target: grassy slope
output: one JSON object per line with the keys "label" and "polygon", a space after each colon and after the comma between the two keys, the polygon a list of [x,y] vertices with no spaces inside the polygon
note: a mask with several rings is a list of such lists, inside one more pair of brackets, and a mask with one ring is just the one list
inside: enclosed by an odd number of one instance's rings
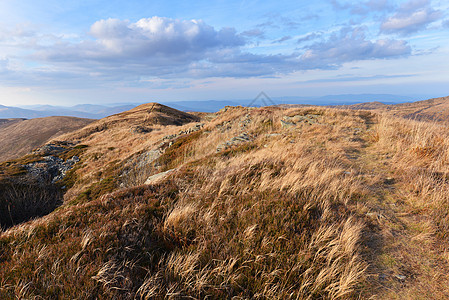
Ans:
{"label": "grassy slope", "polygon": [[[256,109],[232,108],[218,114],[205,116],[206,124],[201,131],[179,137],[158,159],[159,167],[151,165],[141,172],[147,175],[166,169],[177,168],[169,177],[154,185],[138,186],[146,177],[129,179],[118,171],[137,155],[160,144],[163,136],[193,126],[188,124],[183,127],[152,125],[152,133],[130,133],[130,124],[109,126],[99,131],[80,132],[69,137],[89,145],[82,157],[83,164],[77,169],[73,188],[66,193],[66,203],[50,215],[10,229],[0,236],[0,295],[4,298],[26,297],[95,298],[175,298],[183,296],[221,298],[236,296],[246,298],[398,298],[443,298],[448,296],[447,259],[446,251],[448,199],[447,166],[449,139],[446,126],[390,118],[366,112],[313,108],[292,109],[268,108]],[[280,127],[282,116],[317,115],[318,122],[312,125],[303,123],[287,128]],[[216,154],[216,146],[245,131],[254,140]],[[116,187],[103,189],[107,178],[116,179]],[[120,182],[136,187],[117,189]]]}
{"label": "grassy slope", "polygon": [[17,119],[0,126],[0,141],[2,141],[0,145],[0,162],[20,157],[30,152],[34,149],[42,145],[51,139],[62,134],[80,129],[93,121],[89,119],[76,118],[72,117],[47,117],[28,120]]}
{"label": "grassy slope", "polygon": [[448,122],[449,118],[449,97],[441,97],[427,100],[413,102],[411,103],[404,103],[392,105],[386,105],[379,102],[362,103],[353,105],[349,105],[346,107],[353,109],[359,109],[374,110],[380,112],[387,112],[394,116],[404,117],[409,119],[429,121]]}

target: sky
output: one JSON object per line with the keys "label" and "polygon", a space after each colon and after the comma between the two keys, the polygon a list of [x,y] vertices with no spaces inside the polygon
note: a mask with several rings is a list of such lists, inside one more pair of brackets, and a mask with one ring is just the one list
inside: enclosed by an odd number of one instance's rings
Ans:
{"label": "sky", "polygon": [[0,105],[23,105],[38,104],[71,105],[82,103],[114,103],[163,101],[252,99],[262,91],[272,97],[293,96],[322,96],[332,94],[359,94],[366,93],[432,97],[449,96],[449,0],[412,0],[400,1],[378,0],[354,1],[340,0],[290,1],[222,0],[218,1],[82,0],[0,0]]}

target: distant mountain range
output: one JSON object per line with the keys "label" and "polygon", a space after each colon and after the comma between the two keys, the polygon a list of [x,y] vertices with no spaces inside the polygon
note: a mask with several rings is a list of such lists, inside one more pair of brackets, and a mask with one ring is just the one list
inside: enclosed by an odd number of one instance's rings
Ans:
{"label": "distant mountain range", "polygon": [[[356,94],[330,95],[318,97],[269,97],[265,94],[261,93],[257,98],[253,99],[227,100],[197,100],[175,101],[159,101],[160,103],[182,111],[190,111],[215,112],[226,106],[267,106],[285,104],[302,104],[325,105],[349,105],[358,103],[378,101],[387,104],[393,104],[416,101],[425,98],[394,95],[388,94]],[[93,119],[100,119],[107,116],[123,112],[133,108],[143,103],[124,103],[122,104],[101,105],[87,104],[82,104],[69,107],[45,105],[37,105],[17,107],[12,107],[0,105],[0,118],[25,118],[29,119],[52,116],[68,116]]]}
{"label": "distant mountain range", "polygon": [[270,97],[262,93],[253,99],[229,100],[191,101],[161,102],[162,104],[184,111],[192,111],[215,112],[226,106],[257,106],[255,107],[288,104],[301,104],[324,105],[348,105],[360,103],[377,101],[386,104],[396,104],[421,100],[427,98],[405,96],[386,94],[353,94],[331,95],[316,97],[296,97],[292,96],[284,97]]}
{"label": "distant mountain range", "polygon": [[0,118],[24,118],[29,119],[53,116],[67,116],[92,119],[100,119],[110,115],[116,114],[133,108],[137,105],[130,104],[115,106],[110,106],[86,104],[82,104],[70,107],[44,105],[37,105],[20,107],[13,107],[0,105]]}

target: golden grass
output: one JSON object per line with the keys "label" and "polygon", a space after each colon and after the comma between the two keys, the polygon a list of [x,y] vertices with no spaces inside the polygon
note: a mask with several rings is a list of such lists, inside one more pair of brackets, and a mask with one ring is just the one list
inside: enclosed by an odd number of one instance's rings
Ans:
{"label": "golden grass", "polygon": [[[446,126],[392,118],[367,112],[318,108],[234,108],[204,116],[205,124],[200,131],[163,141],[163,137],[191,128],[195,123],[181,126],[151,124],[151,133],[129,132],[129,124],[155,121],[144,116],[145,106],[138,116],[128,113],[123,125],[116,116],[103,128],[93,128],[62,138],[86,144],[74,185],[65,195],[66,204],[48,216],[0,232],[0,297],[5,299],[50,297],[57,298],[178,299],[182,298],[291,299],[335,299],[420,297],[419,286],[426,295],[436,286],[438,296],[445,296],[443,271],[432,266],[437,258],[447,260],[447,246],[442,241],[448,234],[448,171],[449,139]],[[312,125],[302,122],[290,127],[283,127],[281,121],[285,116],[312,115],[317,116],[318,123]],[[217,153],[217,146],[244,132],[252,140]],[[406,269],[405,262],[416,268],[415,279],[402,285],[393,276]],[[141,185],[148,176],[168,169],[176,169],[167,178],[153,185]],[[372,279],[389,270],[393,272],[384,283]],[[108,177],[118,185],[110,189],[103,184]],[[442,253],[427,251],[436,245]],[[380,237],[378,246],[370,239]],[[440,283],[430,282],[433,275]]]}

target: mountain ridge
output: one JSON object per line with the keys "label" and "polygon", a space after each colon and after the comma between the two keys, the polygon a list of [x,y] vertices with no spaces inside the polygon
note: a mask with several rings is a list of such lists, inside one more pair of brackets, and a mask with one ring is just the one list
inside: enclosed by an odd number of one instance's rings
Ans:
{"label": "mountain ridge", "polygon": [[5,230],[0,234],[0,298],[51,298],[56,294],[68,298],[113,298],[120,299],[182,297],[222,299],[231,297],[252,298],[382,299],[415,298],[443,299],[449,297],[448,222],[449,192],[449,131],[446,123],[413,120],[375,110],[371,111],[341,107],[226,107],[215,113],[189,114],[155,103],[148,103],[128,111],[95,121],[83,128],[57,137],[31,154],[0,165],[0,219]]}

